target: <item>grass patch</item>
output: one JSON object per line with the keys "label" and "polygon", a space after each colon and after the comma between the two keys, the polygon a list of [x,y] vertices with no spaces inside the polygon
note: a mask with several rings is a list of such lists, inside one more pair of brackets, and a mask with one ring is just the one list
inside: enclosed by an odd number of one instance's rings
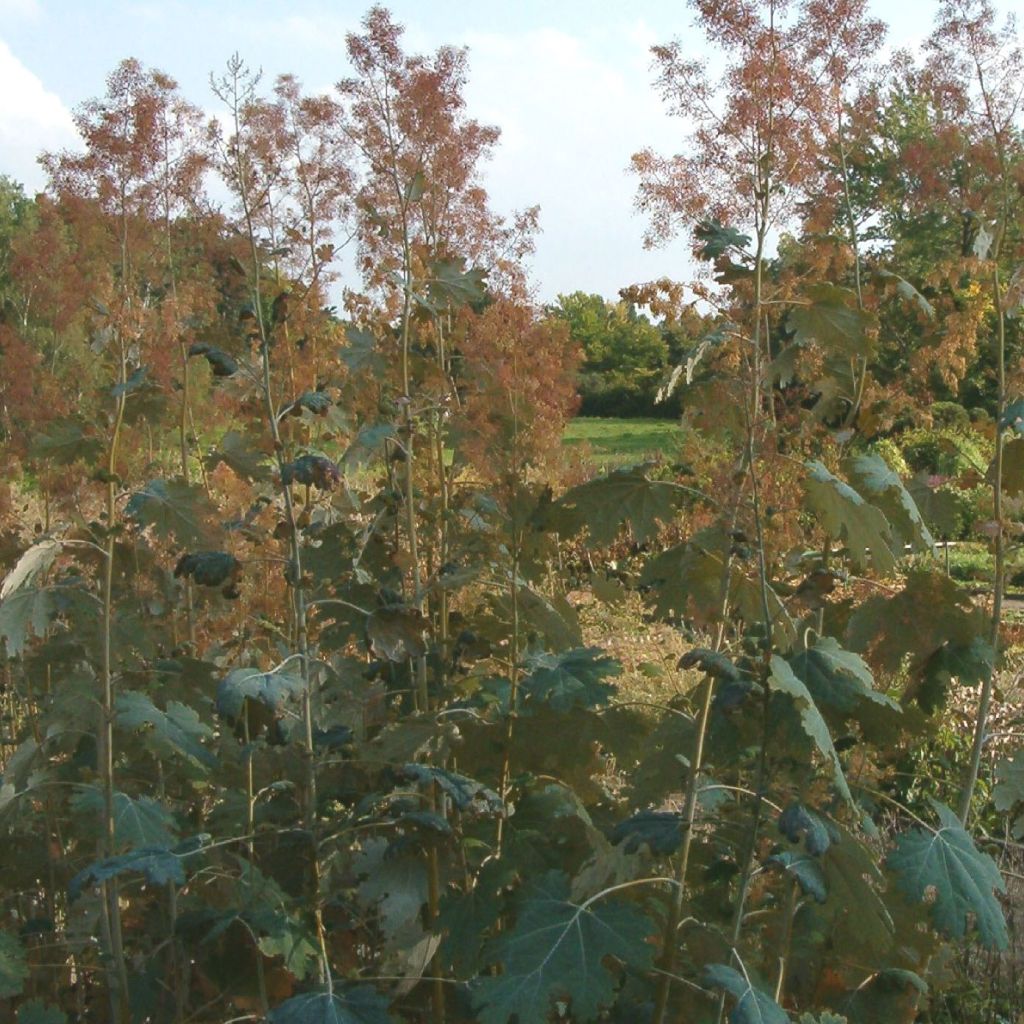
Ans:
{"label": "grass patch", "polygon": [[579,448],[596,468],[607,470],[615,469],[660,457],[671,459],[676,453],[683,435],[681,427],[672,420],[602,418],[579,417],[567,424],[564,436],[564,444],[570,448]]}

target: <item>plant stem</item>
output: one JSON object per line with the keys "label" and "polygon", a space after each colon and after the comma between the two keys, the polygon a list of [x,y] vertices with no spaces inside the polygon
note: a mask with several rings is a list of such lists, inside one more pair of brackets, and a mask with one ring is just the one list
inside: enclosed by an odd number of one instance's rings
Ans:
{"label": "plant stem", "polygon": [[[103,617],[101,677],[101,708],[97,755],[103,795],[103,831],[100,855],[105,858],[112,857],[116,850],[114,796],[115,792],[113,728],[115,718],[112,639],[113,617],[113,580],[116,545],[116,472],[120,435],[125,410],[126,396],[127,363],[123,338],[119,338],[118,387],[113,428],[108,449],[107,474],[106,522],[107,531],[102,597]],[[115,1024],[130,1019],[127,964],[125,957],[117,879],[107,879],[103,886],[105,916],[108,923],[111,956],[113,961],[112,1010]]]}
{"label": "plant stem", "polygon": [[958,812],[962,823],[966,826],[980,769],[999,656],[1003,595],[1006,583],[1005,546],[1002,499],[1003,465],[1003,420],[1006,407],[1006,327],[999,259],[1009,218],[1011,174],[1004,142],[1004,131],[999,125],[980,58],[975,55],[975,70],[979,88],[984,104],[986,120],[996,152],[1000,173],[1000,207],[991,253],[991,294],[996,316],[996,356],[998,380],[996,402],[996,441],[992,488],[994,521],[996,526],[995,542],[994,593],[989,637],[991,665],[983,680],[969,760],[961,791]]}

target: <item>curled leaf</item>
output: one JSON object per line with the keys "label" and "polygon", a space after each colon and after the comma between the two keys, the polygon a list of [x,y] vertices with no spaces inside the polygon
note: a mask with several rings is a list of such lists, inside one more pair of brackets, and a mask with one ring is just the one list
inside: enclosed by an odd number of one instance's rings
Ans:
{"label": "curled leaf", "polygon": [[322,490],[332,490],[341,479],[341,475],[337,465],[326,456],[306,454],[292,462],[286,463],[281,467],[281,479],[283,484],[288,485],[295,483],[316,487]]}
{"label": "curled leaf", "polygon": [[204,343],[192,343],[188,350],[188,356],[204,356],[209,364],[215,377],[230,377],[238,371],[238,364],[234,358],[220,348]]}
{"label": "curled leaf", "polygon": [[240,595],[237,586],[238,578],[241,572],[241,563],[230,553],[218,551],[203,551],[182,555],[175,566],[174,573],[175,578],[191,577],[198,585],[215,588],[220,586],[225,597],[236,598]]}

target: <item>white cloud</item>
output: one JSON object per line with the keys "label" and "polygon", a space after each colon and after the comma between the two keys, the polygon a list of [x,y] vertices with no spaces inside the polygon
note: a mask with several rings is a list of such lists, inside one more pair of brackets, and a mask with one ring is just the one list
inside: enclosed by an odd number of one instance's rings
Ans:
{"label": "white cloud", "polygon": [[0,39],[0,95],[9,101],[0,105],[0,171],[23,183],[29,193],[40,190],[45,182],[45,176],[35,160],[42,151],[76,146],[80,141],[70,114],[58,96],[45,88],[40,79],[19,61],[4,42]]}
{"label": "white cloud", "polygon": [[40,15],[40,8],[38,0],[0,0],[0,18],[6,20],[15,18],[27,20],[34,20]]}
{"label": "white cloud", "polygon": [[542,298],[583,287],[612,297],[621,286],[662,275],[686,275],[684,245],[653,253],[642,250],[643,220],[632,210],[636,181],[626,171],[632,153],[648,145],[668,151],[678,148],[684,127],[665,115],[650,82],[650,30],[641,23],[622,26],[612,46],[599,36],[580,36],[549,28],[511,34],[469,33],[462,41],[470,46],[470,78],[466,105],[473,116],[502,128],[502,139],[484,175],[495,206],[499,211],[540,203],[542,232],[533,263]]}

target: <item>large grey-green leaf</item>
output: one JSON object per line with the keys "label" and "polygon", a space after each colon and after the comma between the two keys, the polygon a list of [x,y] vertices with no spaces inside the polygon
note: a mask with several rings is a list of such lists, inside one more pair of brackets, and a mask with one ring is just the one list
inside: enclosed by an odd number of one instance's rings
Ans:
{"label": "large grey-green leaf", "polygon": [[898,727],[902,709],[898,702],[875,689],[872,674],[863,660],[856,654],[842,648],[834,638],[825,636],[817,639],[813,646],[798,653],[789,660],[796,675],[803,680],[819,708],[836,724],[850,718],[857,720],[867,736],[873,737]]}
{"label": "large grey-green leaf", "polygon": [[654,949],[649,940],[655,929],[654,923],[633,906],[609,899],[579,905],[570,899],[570,877],[559,871],[552,871],[525,886],[516,903],[516,924],[488,944],[485,959],[502,964],[502,974],[478,978],[473,997],[479,1024],[506,1024],[515,1016],[521,1024],[547,1021],[557,998],[571,1001],[573,1020],[591,1022],[614,997],[616,981],[602,961],[610,955],[637,969],[649,966]]}
{"label": "large grey-green leaf", "polygon": [[935,318],[935,310],[932,304],[907,280],[894,272],[883,269],[876,270],[876,276],[885,283],[893,283],[898,296],[905,302],[916,307],[930,319]]}
{"label": "large grey-green leaf", "polygon": [[225,433],[218,447],[203,459],[208,470],[212,470],[222,463],[226,465],[240,478],[256,482],[271,479],[271,470],[267,454],[254,447],[249,439],[242,433],[233,430]]}
{"label": "large grey-green leaf", "polygon": [[17,1014],[17,1024],[67,1024],[68,1019],[66,1014],[56,1006],[47,1004],[41,999],[32,999],[24,1002],[19,1006]]}
{"label": "large grey-green leaf", "polygon": [[[171,847],[178,841],[177,832],[173,817],[164,805],[150,797],[132,797],[122,791],[114,791],[113,798],[114,837],[118,847],[135,849],[148,847],[152,848]],[[77,814],[91,818],[94,823],[101,823],[105,814],[103,793],[97,788],[84,788],[75,793],[71,801],[71,808]]]}
{"label": "large grey-green leaf", "polygon": [[[993,801],[997,810],[1004,813],[1012,812],[1024,806],[1024,757],[1019,752],[1013,756],[1000,760],[996,767],[996,775],[997,783],[992,792]],[[1024,838],[1024,813],[1018,813],[1012,825],[1012,831],[1015,838]]]}
{"label": "large grey-green leaf", "polygon": [[301,677],[285,672],[264,672],[258,669],[242,668],[233,670],[219,683],[216,696],[217,712],[230,718],[238,718],[246,699],[255,701],[274,711],[278,710],[286,701],[300,694],[306,685]]}
{"label": "large grey-green leaf", "polygon": [[212,523],[216,510],[200,486],[186,484],[182,481],[155,479],[133,495],[125,507],[126,515],[143,527],[151,527],[160,538],[173,537],[181,546],[190,548],[207,546],[213,535]]}
{"label": "large grey-green leaf", "polygon": [[670,523],[686,494],[670,482],[650,478],[650,466],[641,465],[616,471],[570,489],[557,503],[570,514],[571,521],[579,527],[585,527],[592,543],[600,547],[615,541],[622,523],[628,523],[635,538],[642,543],[655,534],[659,523]]}
{"label": "large grey-green leaf", "polygon": [[896,876],[899,887],[912,900],[927,902],[933,923],[939,931],[953,938],[963,938],[972,918],[983,944],[990,949],[1005,949],[1008,944],[1008,934],[1001,906],[993,893],[1005,891],[1005,884],[998,868],[990,856],[978,850],[956,815],[945,805],[932,800],[940,825],[936,830],[917,828],[901,834],[887,860],[887,866]]}
{"label": "large grey-green leaf", "polygon": [[730,1024],[789,1024],[789,1018],[773,997],[761,988],[755,986],[746,975],[725,964],[712,964],[705,967],[702,981],[706,986],[724,990],[735,999],[735,1005],[729,1015]]}
{"label": "large grey-green leaf", "polygon": [[527,659],[528,674],[521,683],[521,692],[526,708],[537,702],[545,702],[557,711],[566,711],[575,706],[590,708],[607,703],[616,690],[615,685],[605,681],[622,673],[622,668],[619,662],[605,654],[601,648],[575,648],[560,654],[545,653],[531,656]]}
{"label": "large grey-green leaf", "polygon": [[86,887],[99,885],[107,880],[128,872],[143,874],[150,883],[161,886],[170,883],[177,885],[184,884],[185,876],[182,856],[172,850],[161,848],[144,848],[95,862],[76,874],[67,885],[71,901],[77,900]]}
{"label": "large grey-green leaf", "polygon": [[213,735],[212,730],[201,722],[193,709],[177,701],[169,701],[164,710],[159,709],[146,694],[134,691],[127,691],[118,695],[115,702],[115,724],[123,730],[142,730],[145,741],[153,745],[156,752],[163,756],[174,754],[182,755],[200,766],[213,767],[217,762],[215,756],[200,741]]}
{"label": "large grey-green leaf", "polygon": [[69,465],[78,460],[93,462],[99,459],[103,449],[103,445],[100,439],[87,433],[87,428],[83,421],[74,417],[53,421],[45,430],[33,437],[30,452],[32,456],[57,465]]}
{"label": "large grey-green leaf", "polygon": [[308,993],[292,997],[275,1007],[267,1016],[268,1024],[392,1024],[392,1018],[388,1012],[388,1001],[369,986],[342,987],[336,986],[332,993],[322,992]]}
{"label": "large grey-green leaf", "polygon": [[29,975],[29,971],[24,948],[16,936],[6,931],[0,931],[0,999],[7,999],[20,994]]}

